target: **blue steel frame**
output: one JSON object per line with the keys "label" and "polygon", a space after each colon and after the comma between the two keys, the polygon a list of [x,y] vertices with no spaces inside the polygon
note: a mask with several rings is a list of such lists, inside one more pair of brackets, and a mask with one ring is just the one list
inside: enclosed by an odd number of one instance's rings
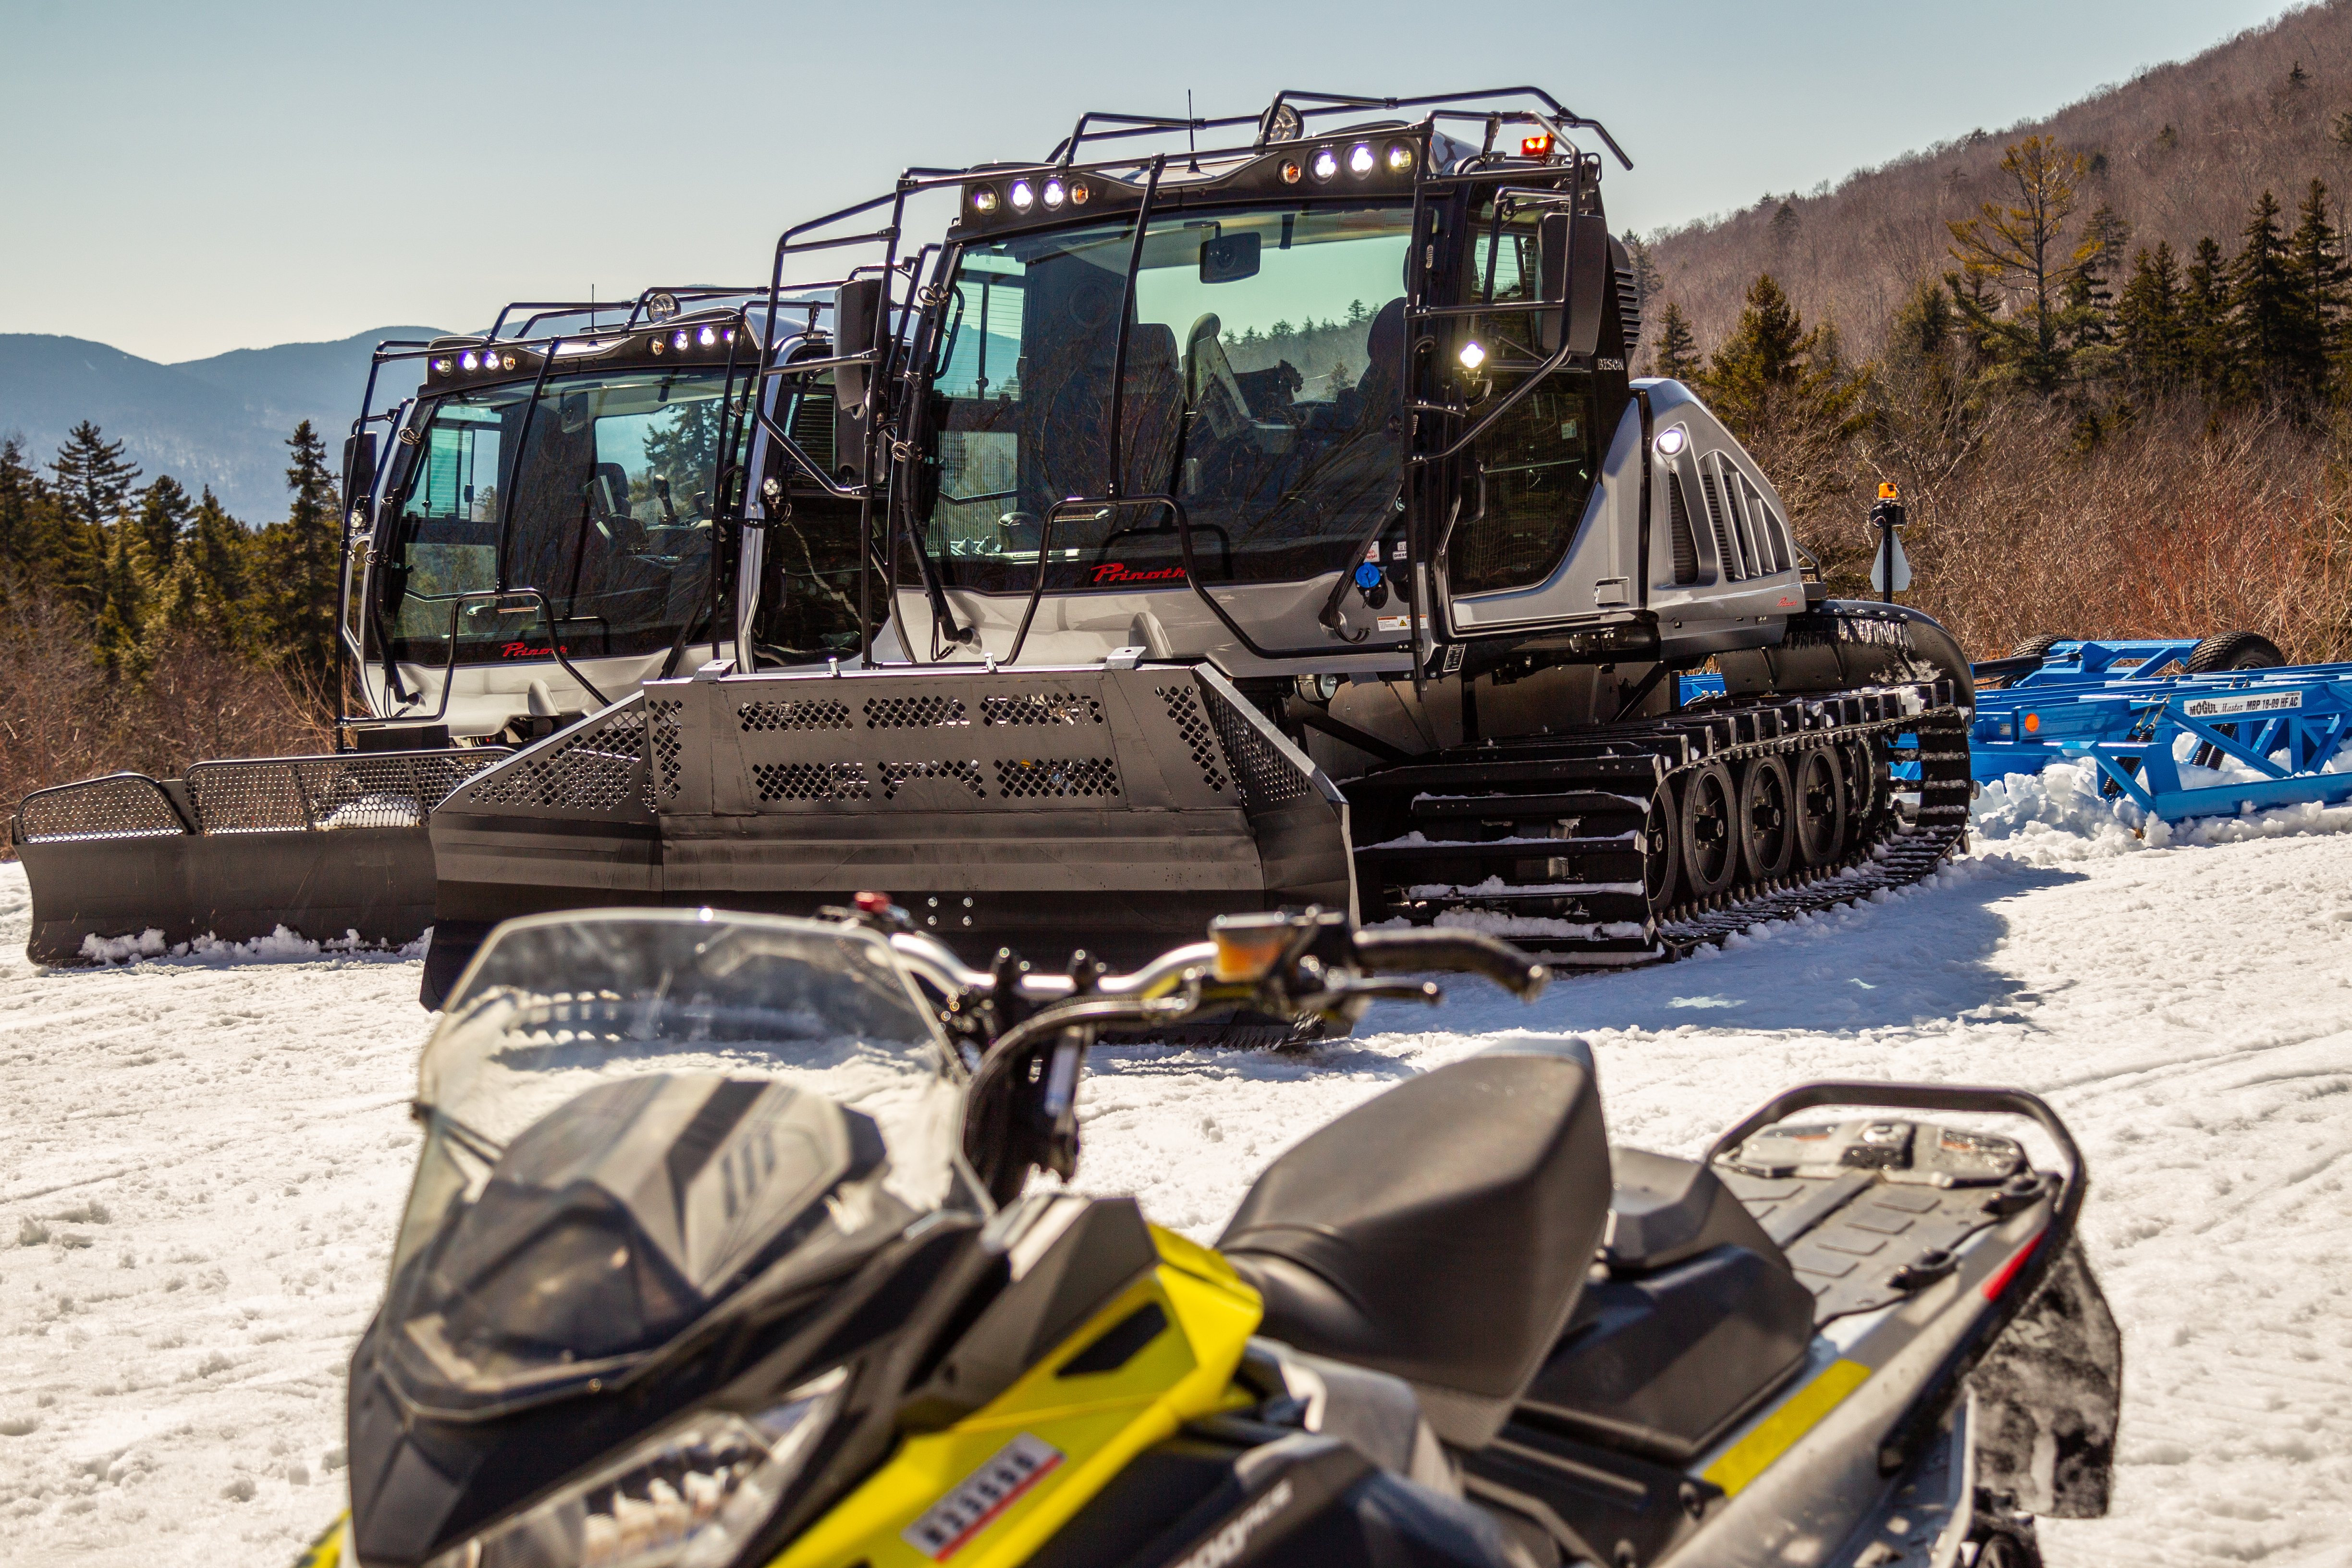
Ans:
{"label": "blue steel frame", "polygon": [[[2331,804],[2352,798],[2352,773],[2321,771],[2352,735],[2352,664],[2318,665],[2162,678],[2084,673],[2102,661],[2096,652],[2044,679],[2026,678],[2010,689],[1979,692],[1971,735],[1971,772],[1979,783],[2037,772],[2054,761],[2089,759],[2114,791],[2167,821],[2306,802]],[[2192,788],[2184,785],[2174,744],[2183,735],[2192,738],[2201,757],[2234,759],[2260,777]],[[2162,668],[2168,660],[2149,650],[2191,648],[2193,640],[2083,645],[2097,651],[2123,649]]]}

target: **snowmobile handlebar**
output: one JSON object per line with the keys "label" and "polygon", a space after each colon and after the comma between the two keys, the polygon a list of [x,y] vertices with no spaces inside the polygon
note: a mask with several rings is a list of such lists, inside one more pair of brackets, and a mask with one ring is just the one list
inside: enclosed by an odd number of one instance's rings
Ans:
{"label": "snowmobile handlebar", "polygon": [[1366,973],[1470,973],[1486,978],[1522,1000],[1531,1000],[1541,993],[1550,979],[1550,969],[1495,937],[1474,931],[1433,929],[1359,931],[1353,934],[1354,953]]}
{"label": "snowmobile handlebar", "polygon": [[1068,1004],[1080,996],[1126,1001],[1137,1011],[1166,1016],[1165,1001],[1191,988],[1198,998],[1234,1001],[1246,994],[1278,1013],[1297,1002],[1304,1012],[1318,1011],[1345,993],[1435,1000],[1433,990],[1372,982],[1371,977],[1453,973],[1477,974],[1525,1001],[1538,995],[1549,980],[1550,969],[1494,936],[1461,930],[1361,930],[1326,911],[1223,917],[1212,923],[1211,941],[1172,948],[1129,973],[1094,972],[1081,984],[1087,962],[1078,953],[1066,973],[974,970],[936,936],[904,928],[904,915],[877,900],[859,917],[889,926],[889,942],[906,968],[945,998],[993,995],[1010,973],[1022,1003]]}

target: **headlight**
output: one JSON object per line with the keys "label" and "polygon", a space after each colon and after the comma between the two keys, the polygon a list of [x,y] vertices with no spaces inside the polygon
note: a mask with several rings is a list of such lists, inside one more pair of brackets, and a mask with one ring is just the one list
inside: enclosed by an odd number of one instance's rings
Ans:
{"label": "headlight", "polygon": [[847,1386],[846,1372],[839,1368],[789,1393],[776,1406],[752,1415],[705,1409],[646,1439],[621,1458],[572,1483],[525,1511],[434,1558],[426,1568],[711,1568],[729,1563],[772,1513],[838,1408]]}

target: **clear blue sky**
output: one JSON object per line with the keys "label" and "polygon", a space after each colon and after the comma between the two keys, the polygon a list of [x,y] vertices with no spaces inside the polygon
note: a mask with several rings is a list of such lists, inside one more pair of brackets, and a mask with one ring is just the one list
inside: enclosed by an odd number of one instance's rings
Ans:
{"label": "clear blue sky", "polygon": [[1701,0],[1680,5],[1285,4],[1278,0],[946,5],[920,0],[845,5],[413,0],[399,5],[5,1],[0,19],[0,126],[9,221],[0,235],[0,331],[71,333],[167,362],[286,341],[335,339],[382,323],[475,325],[508,297],[630,293],[646,281],[759,277],[783,224],[881,189],[901,165],[1042,155],[1085,108],[1181,114],[1189,86],[1202,113],[1255,111],[1281,86],[1394,95],[1532,81],[1611,127],[1638,167],[1609,171],[1612,220],[1646,230],[1802,188],[1945,137],[2033,116],[2279,14],[2277,0],[1985,0],[1958,9],[1831,0],[1798,6]]}

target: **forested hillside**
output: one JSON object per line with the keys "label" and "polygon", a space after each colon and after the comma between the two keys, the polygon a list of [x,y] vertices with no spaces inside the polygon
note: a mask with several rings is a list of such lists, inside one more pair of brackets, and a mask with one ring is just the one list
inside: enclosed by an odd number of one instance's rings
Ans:
{"label": "forested hillside", "polygon": [[2031,634],[2208,632],[2242,625],[2271,633],[2300,658],[2352,657],[2352,270],[2346,263],[2346,195],[2352,193],[2352,2],[2299,9],[2186,62],[2154,68],[2040,121],[1960,137],[1809,195],[1769,195],[1752,210],[1635,240],[1646,300],[1643,366],[1697,384],[1764,461],[1843,591],[1860,591],[1867,559],[1862,511],[1877,481],[1897,481],[1911,504],[1918,604],[1948,620],[1980,658]]}
{"label": "forested hillside", "polygon": [[280,517],[255,529],[233,516],[208,487],[192,492],[171,474],[146,475],[125,456],[125,444],[84,420],[48,456],[29,452],[15,436],[0,437],[0,801],[11,805],[34,787],[125,768],[168,775],[205,756],[318,751],[329,746],[340,507],[324,445],[307,420],[281,446],[286,501]]}

